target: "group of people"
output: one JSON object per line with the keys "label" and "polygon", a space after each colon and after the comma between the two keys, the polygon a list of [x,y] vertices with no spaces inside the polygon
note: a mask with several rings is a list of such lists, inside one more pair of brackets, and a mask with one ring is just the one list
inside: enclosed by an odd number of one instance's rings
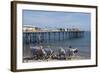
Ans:
{"label": "group of people", "polygon": [[47,48],[43,48],[43,46],[38,46],[40,47],[32,47],[31,50],[33,58],[37,60],[39,59],[43,59],[42,60],[50,58],[50,56],[51,56],[53,52],[49,47]]}
{"label": "group of people", "polygon": [[70,45],[68,49],[63,49],[62,47],[58,49],[57,53],[54,53],[56,52],[49,47],[45,48],[42,47],[44,46],[39,46],[37,47],[31,47],[31,50],[33,59],[37,60],[41,59],[40,60],[55,59],[62,60],[62,59],[66,59],[66,57],[76,56],[75,55],[77,52],[78,54],[78,49],[76,48],[72,48]]}

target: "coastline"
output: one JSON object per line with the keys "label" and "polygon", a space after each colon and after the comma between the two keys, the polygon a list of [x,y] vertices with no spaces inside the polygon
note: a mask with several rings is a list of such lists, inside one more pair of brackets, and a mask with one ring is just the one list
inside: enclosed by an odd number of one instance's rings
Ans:
{"label": "coastline", "polygon": [[[89,56],[91,56],[90,53],[82,51],[79,50],[79,52],[73,56],[69,57],[70,56],[66,56],[66,59],[62,60],[64,59],[59,60],[61,59],[54,59],[48,58],[50,59],[39,60],[41,59],[36,60],[33,58],[31,57],[33,57],[31,49],[29,49],[29,44],[28,46],[24,46],[24,48],[23,53],[24,51],[23,56],[23,63],[36,62],[43,62],[56,61],[66,61],[79,60],[84,60],[92,58]],[[56,48],[55,52],[56,50],[55,55],[57,53],[56,49],[57,50]],[[67,50],[67,49],[66,48],[66,50]]]}

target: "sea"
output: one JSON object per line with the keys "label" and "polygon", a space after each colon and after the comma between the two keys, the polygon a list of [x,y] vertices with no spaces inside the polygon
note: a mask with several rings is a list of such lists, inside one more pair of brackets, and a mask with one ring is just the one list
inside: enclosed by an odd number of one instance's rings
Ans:
{"label": "sea", "polygon": [[48,41],[50,42],[45,42],[38,44],[23,44],[23,57],[33,56],[32,55],[30,49],[30,45],[31,47],[34,46],[40,46],[40,45],[44,47],[45,48],[49,47],[53,50],[56,51],[60,48],[62,48],[66,50],[69,48],[70,45],[72,48],[78,48],[78,52],[79,50],[78,55],[84,57],[84,59],[91,59],[91,32],[89,31],[84,31],[84,36],[79,38],[74,38],[60,41],[50,41],[52,42]]}

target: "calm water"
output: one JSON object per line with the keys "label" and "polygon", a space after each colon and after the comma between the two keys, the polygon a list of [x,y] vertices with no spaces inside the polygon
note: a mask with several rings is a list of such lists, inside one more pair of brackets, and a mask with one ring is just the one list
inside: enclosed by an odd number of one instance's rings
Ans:
{"label": "calm water", "polygon": [[[86,59],[90,59],[91,54],[90,50],[91,52],[91,33],[89,31],[85,31],[84,33],[84,37],[78,38],[69,39],[62,41],[53,41],[39,44],[37,44],[33,45],[35,44],[23,45],[23,54],[24,58],[26,56],[31,56],[30,47],[31,46],[35,46],[42,45],[44,47],[48,47],[49,46],[52,50],[56,51],[61,47],[65,49],[69,49],[68,48],[70,45],[74,48],[78,48],[79,50],[79,54],[80,56],[84,56]],[[58,37],[58,36],[57,35],[57,37]]]}

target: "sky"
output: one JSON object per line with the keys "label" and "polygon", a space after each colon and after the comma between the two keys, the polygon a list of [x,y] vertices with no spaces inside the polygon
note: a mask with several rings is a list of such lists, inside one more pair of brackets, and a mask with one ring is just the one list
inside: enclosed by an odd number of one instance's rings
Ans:
{"label": "sky", "polygon": [[62,28],[66,28],[64,29],[69,28],[79,28],[80,30],[89,31],[90,31],[91,27],[90,29],[91,21],[91,14],[89,13],[75,12],[68,12],[54,11],[46,11],[32,10],[23,10],[22,17],[22,24],[25,25],[31,25],[35,27],[45,28],[49,29]]}

